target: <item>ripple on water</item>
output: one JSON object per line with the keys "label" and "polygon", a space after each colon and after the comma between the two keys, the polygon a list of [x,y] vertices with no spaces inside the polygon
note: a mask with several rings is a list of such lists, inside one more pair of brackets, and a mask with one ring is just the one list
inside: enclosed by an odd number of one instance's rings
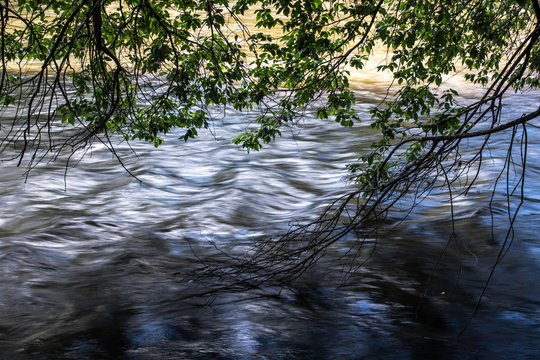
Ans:
{"label": "ripple on water", "polygon": [[[295,285],[280,291],[265,287],[241,294],[231,294],[216,298],[213,307],[202,306],[207,299],[186,299],[189,295],[215,285],[188,275],[205,259],[227,264],[222,249],[242,254],[251,250],[252,241],[283,232],[292,221],[314,219],[330,199],[347,191],[345,164],[355,161],[357,151],[366,151],[376,135],[372,129],[362,125],[346,130],[333,123],[311,119],[261,152],[248,154],[232,145],[229,139],[245,126],[245,114],[230,112],[222,122],[216,121],[214,134],[204,133],[195,141],[176,141],[181,131],[170,133],[160,150],[143,143],[118,144],[117,152],[138,180],[122,169],[104,146],[94,146],[90,155],[65,174],[62,163],[38,166],[24,184],[24,170],[5,164],[0,172],[0,300],[0,358],[5,344],[14,360],[30,354],[44,358],[118,358],[141,359],[191,358],[195,359],[394,358],[404,359],[461,358],[487,351],[494,345],[491,336],[505,337],[508,345],[501,345],[501,356],[510,354],[518,346],[524,356],[537,353],[538,346],[527,342],[538,333],[539,288],[534,275],[538,273],[538,182],[526,181],[528,202],[522,210],[525,216],[512,249],[498,267],[492,287],[465,340],[454,339],[470,315],[501,243],[490,240],[490,218],[486,192],[504,159],[507,141],[495,138],[490,159],[480,171],[478,192],[455,200],[454,209],[459,230],[460,242],[452,242],[442,256],[450,228],[448,194],[442,191],[420,205],[403,226],[365,241],[357,253],[348,251],[360,242],[355,233],[336,243],[327,252],[341,260],[321,264]],[[530,129],[530,179],[534,179],[540,168],[535,162],[540,135]],[[372,89],[359,91],[358,97],[373,102],[385,95],[375,90],[381,83],[374,81]],[[506,216],[504,193],[497,191],[492,209],[496,216]],[[405,200],[390,215],[388,224],[402,217],[408,204]],[[353,269],[348,283],[337,289],[334,285],[345,278],[342,269]],[[358,111],[367,118],[368,104],[360,104]],[[503,233],[504,224],[496,226],[496,235]]]}

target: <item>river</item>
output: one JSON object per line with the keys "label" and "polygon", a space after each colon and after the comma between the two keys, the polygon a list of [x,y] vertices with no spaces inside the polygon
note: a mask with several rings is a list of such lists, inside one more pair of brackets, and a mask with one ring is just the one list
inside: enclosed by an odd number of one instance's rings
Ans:
{"label": "river", "polygon": [[[292,221],[303,223],[314,219],[331,200],[351,189],[344,166],[367,148],[376,135],[368,125],[368,108],[385,96],[385,81],[374,75],[355,77],[359,112],[366,121],[348,130],[310,117],[259,152],[246,153],[229,142],[254,114],[227,111],[209,131],[186,143],[177,139],[180,132],[167,135],[166,143],[158,149],[144,143],[118,143],[116,150],[137,180],[123,169],[105,146],[95,145],[66,175],[63,161],[39,165],[26,180],[24,170],[7,161],[0,170],[0,359],[21,359],[534,359],[540,352],[540,240],[540,132],[530,126],[525,204],[518,220],[514,242],[497,269],[476,316],[468,323],[501,243],[506,226],[503,189],[499,189],[494,202],[496,239],[491,240],[491,219],[488,209],[489,189],[506,154],[505,136],[493,138],[490,155],[470,196],[456,201],[457,230],[463,243],[451,244],[439,262],[450,232],[449,205],[442,193],[424,201],[400,226],[364,243],[364,249],[376,251],[365,264],[350,274],[348,281],[339,286],[346,260],[319,263],[289,289],[261,289],[239,293],[221,293],[209,304],[208,299],[186,298],[187,293],[200,286],[196,277],[185,276],[207,259],[223,257],[213,246],[226,251],[247,252],[253,241],[285,232]],[[513,118],[535,106],[539,92],[512,96],[504,115]],[[479,96],[481,90],[457,84],[466,101]],[[358,240],[350,235],[333,248],[338,253]],[[390,228],[407,208],[397,206],[387,222]]]}

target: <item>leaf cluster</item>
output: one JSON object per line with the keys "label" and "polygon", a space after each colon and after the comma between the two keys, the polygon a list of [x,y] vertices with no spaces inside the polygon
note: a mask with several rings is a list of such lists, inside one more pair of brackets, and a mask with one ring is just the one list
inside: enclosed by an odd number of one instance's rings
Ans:
{"label": "leaf cluster", "polygon": [[[110,134],[117,133],[127,140],[140,139],[158,145],[163,142],[163,135],[175,128],[185,129],[180,138],[186,141],[211,124],[215,108],[258,111],[258,117],[232,142],[248,150],[258,150],[281,135],[281,128],[295,123],[311,108],[319,119],[331,119],[348,128],[361,120],[355,109],[356,97],[349,84],[350,71],[363,69],[377,46],[386,47],[388,56],[377,68],[382,72],[390,72],[398,87],[391,97],[371,109],[372,125],[383,135],[373,146],[373,153],[360,158],[362,164],[352,164],[350,169],[360,174],[367,165],[379,176],[392,167],[382,160],[395,144],[404,141],[411,149],[404,149],[406,161],[415,161],[431,142],[406,140],[414,136],[450,136],[473,128],[481,106],[494,106],[510,86],[516,90],[539,87],[538,1],[362,0],[313,1],[303,0],[155,0],[82,0],[75,3],[62,0],[47,1],[18,0],[0,5],[0,50],[3,68],[0,83],[0,99],[4,109],[15,109],[17,121],[13,120],[11,138],[23,137],[25,145],[20,160],[31,147],[35,157],[41,152],[84,149],[95,140],[110,143]],[[445,77],[462,71],[466,79],[483,86],[494,84],[475,108],[456,104],[458,93],[444,86]],[[48,142],[40,142],[43,129],[53,129],[57,121],[82,129],[69,139],[55,145],[53,135]],[[360,183],[373,175],[357,176]],[[246,20],[251,17],[254,23],[247,27]]]}

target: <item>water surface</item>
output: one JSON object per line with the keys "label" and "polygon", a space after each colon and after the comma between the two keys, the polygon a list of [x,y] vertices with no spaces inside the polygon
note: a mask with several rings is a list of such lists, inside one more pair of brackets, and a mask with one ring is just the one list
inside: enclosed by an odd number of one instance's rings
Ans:
{"label": "water surface", "polygon": [[[509,147],[503,135],[492,140],[491,156],[470,196],[456,201],[457,227],[461,242],[451,242],[441,259],[450,234],[449,205],[444,192],[424,201],[403,225],[374,239],[367,239],[358,263],[374,251],[368,262],[349,274],[349,280],[338,288],[350,260],[319,263],[290,289],[265,288],[241,293],[222,293],[209,306],[207,298],[185,298],[207,285],[188,275],[202,260],[222,257],[213,244],[224,250],[247,251],[254,241],[285,232],[293,221],[306,222],[315,218],[329,201],[353,188],[346,180],[345,165],[366,149],[376,135],[366,122],[349,129],[310,118],[259,153],[246,153],[231,144],[230,139],[244,127],[251,114],[228,111],[225,117],[217,120],[212,130],[187,143],[176,139],[182,132],[168,134],[165,145],[157,149],[142,143],[118,143],[116,150],[136,179],[125,171],[104,145],[94,145],[80,162],[66,171],[62,161],[39,165],[26,180],[24,170],[7,161],[0,169],[0,358],[11,359],[496,359],[532,359],[540,353],[539,221],[540,205],[540,132],[531,127],[525,205],[522,209],[513,246],[497,269],[479,311],[461,336],[457,336],[469,320],[499,248],[506,226],[504,189],[500,189],[494,201],[496,238],[492,240],[488,190]],[[384,96],[376,79],[364,83],[357,81],[360,114],[367,120],[369,107]],[[530,109],[539,93],[513,97],[505,115],[510,119]],[[337,254],[345,251],[358,240],[351,234],[331,250]],[[406,210],[405,202],[389,216],[388,229]],[[463,88],[465,102],[479,95],[478,89]]]}

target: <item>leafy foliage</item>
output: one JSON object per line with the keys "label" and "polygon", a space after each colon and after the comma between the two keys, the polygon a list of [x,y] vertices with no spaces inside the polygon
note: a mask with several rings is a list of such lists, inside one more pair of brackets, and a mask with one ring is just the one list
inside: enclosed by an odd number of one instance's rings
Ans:
{"label": "leafy foliage", "polygon": [[[0,101],[4,110],[15,112],[15,119],[5,141],[24,138],[20,162],[29,148],[33,149],[31,165],[44,153],[83,150],[96,139],[108,143],[110,134],[119,133],[127,140],[140,139],[158,146],[163,142],[162,135],[174,128],[186,129],[180,138],[187,141],[212,122],[212,108],[231,107],[237,110],[258,109],[257,123],[232,141],[248,150],[258,150],[281,134],[281,127],[299,120],[307,107],[315,107],[317,118],[332,119],[348,128],[360,120],[355,109],[355,95],[348,85],[349,69],[362,69],[377,44],[388,48],[388,58],[377,69],[390,72],[399,87],[392,99],[372,108],[372,126],[380,131],[382,136],[373,146],[373,151],[349,166],[358,184],[366,191],[374,190],[394,177],[400,162],[419,165],[435,143],[448,139],[458,139],[490,117],[492,128],[497,129],[503,96],[509,89],[538,88],[540,64],[539,37],[540,8],[537,0],[527,1],[369,0],[361,1],[207,0],[203,1],[185,0],[82,0],[75,3],[56,0],[44,3],[31,0],[20,0],[0,5],[1,60]],[[455,103],[456,90],[442,88],[444,77],[459,70],[472,82],[488,88],[484,97],[473,105],[459,106]],[[57,143],[54,134],[58,117],[65,124],[76,125],[80,131]],[[256,18],[250,29],[244,22],[250,16]],[[46,131],[48,141],[42,141]]]}
{"label": "leafy foliage", "polygon": [[[538,1],[487,1],[469,2],[437,0],[359,1],[208,0],[204,1],[165,0],[83,0],[79,2],[18,0],[0,5],[2,72],[0,95],[4,107],[15,106],[18,118],[37,118],[13,130],[26,141],[20,159],[24,157],[27,148],[32,147],[35,153],[83,148],[96,139],[106,142],[110,133],[121,133],[126,140],[139,139],[158,145],[163,142],[161,135],[177,127],[187,129],[181,138],[187,141],[212,122],[211,109],[216,106],[229,107],[239,110],[258,108],[257,127],[238,135],[234,142],[248,150],[258,150],[281,134],[280,127],[299,119],[307,106],[315,106],[318,119],[332,118],[347,128],[360,120],[354,109],[355,96],[348,83],[349,69],[362,69],[376,44],[388,46],[388,60],[379,66],[379,71],[390,71],[400,87],[393,100],[372,110],[373,124],[384,136],[367,160],[381,156],[394,140],[408,137],[410,133],[403,125],[414,126],[427,135],[447,135],[462,131],[470,125],[461,117],[467,110],[455,106],[455,90],[440,91],[444,76],[465,67],[467,79],[485,86],[496,78],[517,88],[538,87]],[[52,127],[58,114],[65,124],[81,125],[85,129],[61,144],[39,143],[43,129]],[[426,142],[415,142],[409,152],[408,161],[421,154]],[[493,100],[507,89],[501,85],[485,97]],[[514,61],[504,74],[499,70],[509,59]],[[255,16],[254,26],[247,28],[244,19]],[[512,57],[515,48],[528,50]],[[351,165],[353,171],[361,165]]]}

